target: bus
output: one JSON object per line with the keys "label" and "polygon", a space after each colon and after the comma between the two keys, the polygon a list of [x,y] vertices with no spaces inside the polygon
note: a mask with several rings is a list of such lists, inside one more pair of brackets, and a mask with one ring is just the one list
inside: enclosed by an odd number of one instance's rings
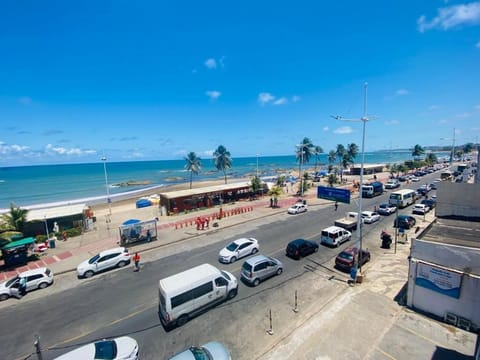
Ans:
{"label": "bus", "polygon": [[408,189],[403,189],[392,192],[390,195],[389,202],[390,205],[394,205],[398,208],[403,208],[412,204],[415,203],[416,195],[414,190]]}

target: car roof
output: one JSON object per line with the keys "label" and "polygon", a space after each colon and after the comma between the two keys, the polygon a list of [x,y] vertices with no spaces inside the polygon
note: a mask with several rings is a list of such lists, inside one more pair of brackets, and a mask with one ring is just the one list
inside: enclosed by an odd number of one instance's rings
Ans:
{"label": "car roof", "polygon": [[299,245],[305,242],[309,242],[307,240],[300,238],[298,239],[296,239],[289,242],[289,245]]}
{"label": "car roof", "polygon": [[102,256],[106,255],[119,252],[124,252],[125,250],[125,248],[123,247],[119,247],[115,248],[109,249],[103,251],[98,254]]}
{"label": "car roof", "polygon": [[250,264],[252,265],[257,263],[261,261],[270,260],[270,258],[264,255],[260,255],[262,254],[258,255],[257,255],[246,260],[245,262]]}
{"label": "car roof", "polygon": [[345,229],[342,228],[337,226],[336,226],[330,226],[322,230],[323,231],[332,232],[330,233],[337,232]]}
{"label": "car roof", "polygon": [[239,245],[249,242],[254,242],[257,240],[253,238],[240,238],[233,241],[233,242],[238,245]]}
{"label": "car roof", "polygon": [[32,269],[34,270],[29,270],[22,272],[18,274],[19,277],[32,275],[42,273],[42,274],[46,272],[47,268],[45,267],[41,267],[43,268]]}

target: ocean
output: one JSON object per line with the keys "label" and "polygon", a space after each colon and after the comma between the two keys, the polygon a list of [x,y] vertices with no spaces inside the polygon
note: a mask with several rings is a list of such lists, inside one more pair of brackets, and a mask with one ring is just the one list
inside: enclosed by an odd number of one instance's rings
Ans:
{"label": "ocean", "polygon": [[[0,212],[9,208],[11,203],[21,207],[32,208],[39,208],[71,203],[79,203],[84,202],[90,205],[106,202],[107,196],[107,182],[110,198],[114,201],[144,190],[150,188],[158,189],[159,193],[164,186],[181,183],[188,183],[190,179],[190,173],[184,169],[186,162],[182,160],[143,161],[129,162],[104,162],[80,164],[65,164],[12,167],[0,167]],[[243,178],[253,176],[257,173],[257,160],[259,177],[273,177],[299,167],[294,155],[287,156],[267,156],[236,158],[232,156],[232,166],[227,173],[229,182],[233,182],[237,178]],[[398,164],[412,159],[411,151],[406,150],[382,151],[365,153],[365,164]],[[197,175],[193,174],[193,181],[216,180],[223,179],[223,172],[219,172],[215,169],[213,159],[202,158],[202,172]],[[318,169],[325,169],[328,165],[327,154],[320,154],[318,161]],[[315,156],[309,162],[304,164],[303,168],[315,168]],[[137,185],[118,186],[128,182],[141,182]],[[361,164],[361,155],[357,155],[356,165]],[[436,157],[443,157],[449,155],[441,153]],[[105,177],[106,169],[107,181]]]}

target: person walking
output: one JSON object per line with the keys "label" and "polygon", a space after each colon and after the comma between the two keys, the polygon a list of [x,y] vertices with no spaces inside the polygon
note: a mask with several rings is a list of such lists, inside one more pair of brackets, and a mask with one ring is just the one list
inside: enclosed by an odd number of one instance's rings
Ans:
{"label": "person walking", "polygon": [[20,277],[19,288],[19,293],[22,298],[26,293],[26,288],[27,282],[26,277]]}
{"label": "person walking", "polygon": [[335,207],[335,211],[337,211],[338,207],[338,203],[336,200],[334,207]]}
{"label": "person walking", "polygon": [[140,256],[137,251],[133,257],[134,264],[135,268],[134,271],[137,272],[140,270],[140,264],[139,266],[140,260]]}

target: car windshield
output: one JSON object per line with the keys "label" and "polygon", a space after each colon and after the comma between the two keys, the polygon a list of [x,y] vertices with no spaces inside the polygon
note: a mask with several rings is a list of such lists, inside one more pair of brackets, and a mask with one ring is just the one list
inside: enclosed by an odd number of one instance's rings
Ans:
{"label": "car windshield", "polygon": [[115,342],[113,341],[100,341],[95,343],[95,359],[104,359],[106,360],[111,359],[115,359],[117,355],[117,347]]}
{"label": "car windshield", "polygon": [[227,279],[230,281],[231,281],[231,278],[230,277],[225,271],[221,270],[222,275]]}
{"label": "car windshield", "polygon": [[11,279],[6,282],[5,286],[8,287],[12,285],[14,283],[20,278],[17,277],[15,277]]}
{"label": "car windshield", "polygon": [[345,252],[341,252],[339,255],[339,259],[340,258],[348,260],[353,260],[353,255],[350,253]]}
{"label": "car windshield", "polygon": [[206,348],[195,347],[191,347],[190,350],[195,360],[213,360],[213,358]]}
{"label": "car windshield", "polygon": [[230,243],[226,248],[228,250],[233,252],[234,251],[238,248],[238,245],[234,242]]}
{"label": "car windshield", "polygon": [[383,204],[379,205],[379,208],[388,208],[388,205],[386,204]]}
{"label": "car windshield", "polygon": [[88,263],[91,264],[92,264],[97,261],[100,257],[100,255],[98,254],[96,255],[90,259],[89,259]]}

